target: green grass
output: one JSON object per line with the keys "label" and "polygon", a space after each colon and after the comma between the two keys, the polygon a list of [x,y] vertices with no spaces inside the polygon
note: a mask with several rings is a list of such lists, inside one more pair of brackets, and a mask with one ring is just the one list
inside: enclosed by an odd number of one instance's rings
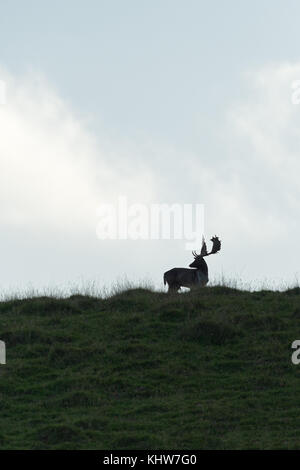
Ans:
{"label": "green grass", "polygon": [[130,289],[104,299],[75,295],[65,299],[43,297],[0,302],[0,339],[6,342],[7,365],[0,365],[0,449],[256,449],[299,449],[300,367],[291,363],[291,343],[300,337],[300,288],[280,292],[268,291],[250,292],[221,286],[204,288],[198,292],[170,295],[143,289]]}

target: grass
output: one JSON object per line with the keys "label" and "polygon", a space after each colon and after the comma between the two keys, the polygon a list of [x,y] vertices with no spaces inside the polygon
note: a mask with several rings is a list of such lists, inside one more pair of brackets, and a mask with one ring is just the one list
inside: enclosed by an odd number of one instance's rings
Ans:
{"label": "grass", "polygon": [[255,449],[299,449],[300,366],[291,364],[292,342],[300,337],[300,288],[289,289],[283,292],[266,290],[250,292],[224,286],[217,286],[178,295],[171,295],[142,288],[132,288],[103,298],[75,294],[67,298],[48,296],[0,301],[0,339],[6,342],[7,365],[0,365],[0,406],[1,410],[0,449]]}

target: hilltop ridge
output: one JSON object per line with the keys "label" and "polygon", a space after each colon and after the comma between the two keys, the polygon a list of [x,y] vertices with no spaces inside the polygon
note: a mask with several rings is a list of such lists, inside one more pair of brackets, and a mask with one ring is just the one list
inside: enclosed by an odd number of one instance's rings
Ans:
{"label": "hilltop ridge", "polygon": [[76,295],[63,299],[44,297],[11,300],[0,303],[0,339],[6,342],[7,364],[0,365],[1,449],[279,449],[295,449],[300,447],[298,428],[298,413],[300,402],[300,369],[291,362],[291,343],[300,337],[299,325],[300,311],[300,287],[282,292],[266,291],[250,292],[219,286],[186,293],[170,295],[139,288],[126,290],[105,299]]}

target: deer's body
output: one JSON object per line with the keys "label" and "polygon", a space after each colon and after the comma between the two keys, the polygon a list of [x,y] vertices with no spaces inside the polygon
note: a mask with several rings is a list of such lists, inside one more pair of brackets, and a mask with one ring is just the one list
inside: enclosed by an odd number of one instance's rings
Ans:
{"label": "deer's body", "polygon": [[182,287],[192,288],[201,287],[205,286],[209,281],[208,276],[208,270],[207,265],[203,257],[201,265],[198,269],[178,268],[174,268],[164,273],[164,284],[168,283],[169,291],[178,291]]}
{"label": "deer's body", "polygon": [[198,255],[193,251],[194,258],[194,262],[188,266],[195,269],[181,268],[174,268],[164,273],[164,284],[168,283],[168,288],[169,292],[171,291],[176,292],[182,287],[186,287],[192,289],[198,287],[203,287],[209,282],[208,275],[208,269],[207,264],[204,259],[204,256],[208,256],[211,254],[217,253],[220,249],[221,245],[220,241],[217,236],[212,238],[213,243],[213,247],[210,253],[207,253],[206,243],[203,238],[202,246],[201,253],[202,254]]}

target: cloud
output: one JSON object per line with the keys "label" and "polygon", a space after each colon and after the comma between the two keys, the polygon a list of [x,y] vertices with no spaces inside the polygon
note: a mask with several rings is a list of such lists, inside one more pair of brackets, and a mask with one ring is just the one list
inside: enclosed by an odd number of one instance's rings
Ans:
{"label": "cloud", "polygon": [[[199,203],[205,205],[205,231],[207,236],[218,234],[223,241],[222,253],[209,258],[211,277],[221,272],[227,277],[241,276],[247,282],[253,283],[265,278],[275,278],[280,282],[291,281],[298,270],[299,247],[297,243],[300,233],[298,220],[300,197],[298,178],[300,167],[298,153],[300,134],[300,107],[291,103],[292,82],[300,78],[300,64],[272,64],[245,74],[241,98],[224,111],[223,128],[215,128],[212,122],[210,132],[219,145],[213,146],[210,155],[200,149],[184,152],[176,149],[171,143],[159,142],[150,136],[142,136],[138,139],[109,139],[102,135],[97,136],[90,132],[87,121],[68,105],[40,74],[35,72],[17,78],[2,68],[0,76],[6,83],[6,104],[0,106],[0,193],[2,237],[6,267],[0,277],[0,282],[18,282],[29,279],[39,283],[70,281],[81,274],[92,279],[98,273],[107,285],[125,272],[129,279],[150,278],[160,286],[163,271],[175,265],[188,266],[191,255],[184,250],[185,241],[107,241],[99,241],[96,237],[96,209],[102,203],[116,203],[120,195],[126,195],[129,203]],[[20,245],[20,238],[27,241]]]}
{"label": "cloud", "polygon": [[128,159],[122,150],[118,152],[118,164],[111,164],[111,154],[105,154],[101,148],[101,142],[89,131],[85,121],[66,103],[40,74],[32,72],[25,76],[17,78],[2,70],[1,75],[6,83],[7,96],[5,105],[0,106],[0,127],[1,131],[0,148],[0,181],[1,223],[5,225],[22,227],[49,228],[56,229],[63,226],[64,230],[81,231],[95,223],[95,209],[102,201],[116,197],[119,191],[124,191],[133,197],[143,188],[143,195],[152,194],[151,183],[145,188],[141,182],[143,171],[140,167],[135,173],[128,175]]}
{"label": "cloud", "polygon": [[[295,214],[300,210],[300,192],[298,178],[300,168],[299,151],[300,125],[300,107],[292,104],[291,99],[292,93],[291,84],[300,74],[300,64],[272,64],[248,75],[248,98],[232,107],[228,115],[228,137],[227,142],[233,153],[229,156],[229,166],[242,183],[241,188],[241,195],[246,204],[247,211],[252,220],[258,222],[263,230],[260,236],[266,240],[272,239],[279,241],[294,226]],[[294,228],[299,228],[297,223]]]}
{"label": "cloud", "polygon": [[178,188],[179,199],[185,197],[191,201],[205,203],[205,229],[207,237],[217,232],[223,240],[223,249],[221,255],[208,259],[213,272],[218,273],[223,272],[226,277],[242,277],[245,282],[258,286],[266,279],[273,280],[280,286],[294,282],[299,270],[298,259],[300,255],[300,248],[296,240],[300,239],[300,227],[298,217],[300,206],[300,191],[299,178],[300,164],[299,153],[300,131],[300,105],[292,104],[293,82],[300,79],[300,64],[278,63],[268,65],[245,73],[241,80],[242,92],[239,99],[232,103],[224,112],[222,127],[215,128],[213,121],[210,125],[210,131],[218,146],[212,140],[210,153],[200,150],[164,160],[166,165],[173,161],[171,178],[166,183],[164,190],[171,193],[174,187],[172,179],[176,178],[179,183]]}
{"label": "cloud", "polygon": [[131,154],[131,148],[117,143],[108,145],[90,131],[86,120],[61,98],[58,93],[40,73],[33,71],[18,77],[1,68],[0,75],[6,86],[6,97],[5,104],[0,105],[0,193],[2,253],[2,269],[0,273],[0,285],[17,285],[31,282],[35,285],[73,281],[82,275],[87,278],[94,277],[96,273],[107,273],[111,270],[106,265],[112,264],[110,251],[96,239],[96,210],[100,204],[116,200],[121,193],[133,200],[148,200],[153,197],[154,179],[149,168]]}
{"label": "cloud", "polygon": [[[237,183],[232,188],[231,195],[236,203],[234,220],[231,216],[232,229],[245,246],[245,252],[255,253],[255,258],[247,257],[245,261],[249,267],[249,277],[254,276],[256,268],[257,277],[264,276],[292,280],[299,269],[297,259],[300,254],[299,246],[295,240],[299,239],[300,231],[298,217],[300,206],[300,189],[298,177],[300,168],[299,150],[300,134],[300,107],[292,103],[292,82],[300,78],[300,64],[271,64],[245,74],[246,92],[240,101],[232,105],[227,114],[227,119],[223,134],[223,139],[226,156],[223,166],[227,168],[229,181]],[[228,183],[226,189],[231,189]]]}

